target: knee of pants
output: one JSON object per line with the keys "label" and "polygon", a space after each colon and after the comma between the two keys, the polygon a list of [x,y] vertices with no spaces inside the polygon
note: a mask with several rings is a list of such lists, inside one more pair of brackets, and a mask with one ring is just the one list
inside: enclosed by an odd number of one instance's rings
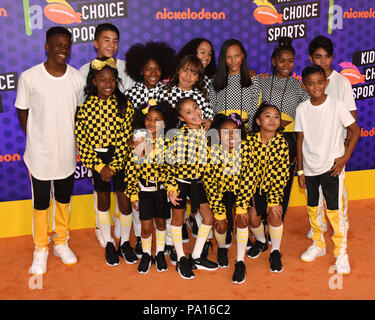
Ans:
{"label": "knee of pants", "polygon": [[50,194],[47,194],[43,195],[39,195],[33,199],[33,205],[34,209],[39,210],[45,210],[49,208],[50,204]]}

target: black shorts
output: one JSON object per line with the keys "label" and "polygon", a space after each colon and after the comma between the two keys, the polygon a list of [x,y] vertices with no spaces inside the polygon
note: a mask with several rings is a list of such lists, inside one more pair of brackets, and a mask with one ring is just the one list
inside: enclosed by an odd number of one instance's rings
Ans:
{"label": "black shorts", "polygon": [[167,199],[167,194],[165,189],[161,189],[157,191],[139,191],[139,212],[140,220],[149,220],[154,218],[169,219],[170,217],[170,206]]}
{"label": "black shorts", "polygon": [[258,189],[254,195],[254,200],[253,207],[256,209],[257,215],[258,216],[266,217],[267,215],[267,194],[265,193],[260,194],[260,193]]}
{"label": "black shorts", "polygon": [[112,178],[110,182],[106,182],[101,179],[101,176],[97,171],[93,170],[93,180],[94,190],[97,192],[106,192],[111,191],[111,182],[113,183],[113,192],[124,192],[126,188],[125,175],[125,173],[124,168],[116,173],[115,174]]}
{"label": "black shorts", "polygon": [[182,198],[177,206],[171,205],[172,208],[177,209],[186,209],[187,197],[189,197],[191,205],[191,213],[196,213],[198,208],[200,207],[200,204],[208,203],[208,201],[205,190],[203,184],[200,180],[195,180],[190,184],[177,181],[178,184],[179,194],[178,198]]}

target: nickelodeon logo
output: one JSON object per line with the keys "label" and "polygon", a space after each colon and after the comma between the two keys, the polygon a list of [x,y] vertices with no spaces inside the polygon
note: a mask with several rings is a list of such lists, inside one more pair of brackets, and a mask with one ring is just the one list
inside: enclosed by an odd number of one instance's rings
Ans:
{"label": "nickelodeon logo", "polygon": [[9,154],[1,155],[0,153],[0,163],[3,162],[12,162],[21,161],[21,156],[18,154]]}
{"label": "nickelodeon logo", "polygon": [[272,25],[276,23],[280,23],[279,24],[283,23],[283,15],[278,13],[278,12],[274,6],[269,1],[265,0],[254,0],[253,3],[254,3],[258,6],[255,10],[253,14],[255,19],[262,24],[267,25]]}
{"label": "nickelodeon logo", "polygon": [[0,8],[0,17],[4,17],[3,16],[7,17],[7,10],[4,8]]}
{"label": "nickelodeon logo", "polygon": [[371,127],[373,128],[370,130],[363,130],[365,129],[361,128],[361,137],[373,137],[375,134],[375,127]]}
{"label": "nickelodeon logo", "polygon": [[343,69],[340,73],[348,79],[352,85],[354,85],[365,82],[365,75],[362,75],[357,67],[353,63],[349,62],[343,62],[339,64]]}
{"label": "nickelodeon logo", "polygon": [[214,12],[206,11],[203,7],[200,12],[193,11],[189,8],[185,11],[168,11],[165,7],[163,10],[156,13],[156,19],[159,20],[225,20],[227,15],[223,12]]}

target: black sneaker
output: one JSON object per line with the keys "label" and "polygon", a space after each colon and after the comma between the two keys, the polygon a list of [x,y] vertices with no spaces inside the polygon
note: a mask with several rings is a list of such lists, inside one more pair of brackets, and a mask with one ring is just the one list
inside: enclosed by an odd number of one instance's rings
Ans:
{"label": "black sneaker", "polygon": [[251,240],[252,239],[248,238],[247,245],[247,250],[249,250],[252,246],[253,245]]}
{"label": "black sneaker", "polygon": [[165,250],[169,256],[169,259],[172,265],[176,265],[177,259],[177,254],[173,245],[166,245],[165,248]]}
{"label": "black sneaker", "polygon": [[138,258],[141,258],[143,253],[142,248],[141,237],[136,237],[137,241],[136,239],[136,244],[134,250],[135,253]]}
{"label": "black sneaker", "polygon": [[168,267],[165,258],[164,253],[161,251],[159,251],[156,256],[155,259],[155,261],[158,273],[159,272],[163,272],[168,270]]}
{"label": "black sneaker", "polygon": [[191,213],[188,219],[189,224],[189,228],[190,226],[192,236],[196,238],[198,234],[198,230],[199,230],[195,217]]}
{"label": "black sneaker", "polygon": [[210,246],[213,251],[213,246],[210,240],[207,240],[204,245],[203,250],[202,248],[201,258],[207,258],[209,253],[209,247],[210,249]]}
{"label": "black sneaker", "polygon": [[275,250],[271,252],[269,260],[270,262],[270,268],[271,272],[279,273],[282,272],[283,268],[281,260],[281,255],[279,251],[277,250]]}
{"label": "black sneaker", "polygon": [[138,259],[134,252],[132,247],[130,246],[130,242],[128,241],[124,242],[121,246],[120,244],[121,242],[121,238],[120,240],[118,250],[117,252],[120,257],[121,255],[128,264],[133,264],[137,262],[138,260]]}
{"label": "black sneaker", "polygon": [[138,273],[145,274],[147,274],[148,273],[151,266],[153,262],[152,257],[147,253],[143,253],[142,256],[141,260],[138,266]]}
{"label": "black sneaker", "polygon": [[217,259],[219,268],[227,268],[229,266],[227,254],[228,250],[227,248],[218,248]]}
{"label": "black sneaker", "polygon": [[192,269],[198,269],[210,271],[214,271],[218,269],[218,264],[209,260],[205,258],[201,258],[193,259],[191,255],[190,254],[189,261],[191,264]]}
{"label": "black sneaker", "polygon": [[107,242],[105,249],[105,257],[107,265],[112,266],[116,266],[120,264],[120,262],[117,254],[116,249],[113,243],[111,242]]}
{"label": "black sneaker", "polygon": [[241,284],[245,282],[246,278],[246,267],[244,262],[242,261],[237,261],[235,264],[235,270],[232,279],[232,283],[239,284]]}
{"label": "black sneaker", "polygon": [[226,246],[224,247],[229,248],[230,248],[232,243],[232,231],[228,229],[226,235]]}
{"label": "black sneaker", "polygon": [[266,243],[259,242],[261,241],[256,240],[255,244],[248,250],[247,256],[253,259],[257,258],[260,254],[268,249],[268,245],[266,241]]}
{"label": "black sneaker", "polygon": [[176,269],[181,277],[185,279],[192,279],[194,278],[194,274],[190,263],[186,258],[187,257],[182,257],[176,264]]}
{"label": "black sneaker", "polygon": [[189,242],[189,238],[186,224],[185,222],[182,226],[182,241],[183,243],[187,243]]}

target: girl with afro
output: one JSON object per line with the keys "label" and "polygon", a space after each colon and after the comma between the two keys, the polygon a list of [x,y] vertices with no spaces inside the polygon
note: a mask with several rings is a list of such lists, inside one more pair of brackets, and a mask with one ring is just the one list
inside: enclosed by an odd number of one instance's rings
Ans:
{"label": "girl with afro", "polygon": [[175,56],[175,50],[168,46],[167,43],[150,41],[145,44],[138,43],[130,47],[125,56],[126,60],[126,69],[129,75],[136,83],[132,88],[128,89],[125,93],[135,108],[142,106],[148,102],[152,98],[156,99],[160,89],[164,87],[162,81],[169,78],[173,71]]}

